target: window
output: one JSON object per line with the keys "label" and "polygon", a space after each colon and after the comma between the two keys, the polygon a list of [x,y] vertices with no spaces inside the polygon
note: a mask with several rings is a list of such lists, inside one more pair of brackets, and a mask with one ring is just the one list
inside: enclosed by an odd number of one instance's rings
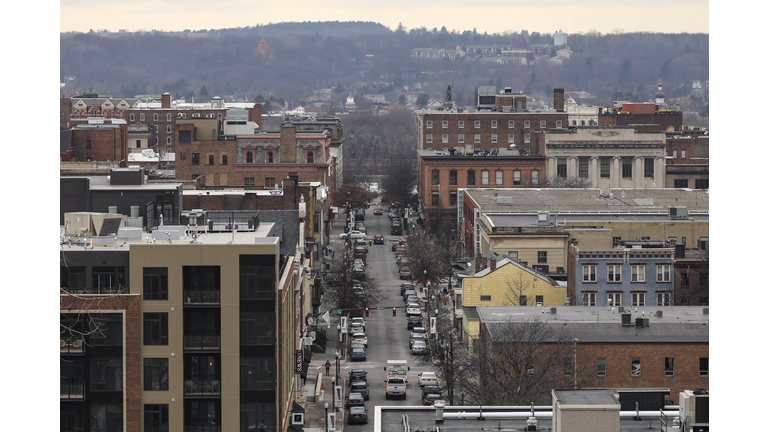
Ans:
{"label": "window", "polygon": [[432,196],[431,203],[432,206],[439,206],[440,204],[439,192],[432,192]]}
{"label": "window", "polygon": [[432,127],[432,123],[434,123],[430,120],[429,119],[426,123],[426,128],[427,128],[431,129]]}
{"label": "window", "polygon": [[270,188],[274,188],[275,186],[275,177],[265,177],[265,187]]}
{"label": "window", "polygon": [[542,305],[544,304],[543,295],[537,295],[536,298],[536,305]]}
{"label": "window", "polygon": [[247,186],[255,186],[255,178],[253,177],[245,177],[244,180],[244,185]]}
{"label": "window", "polygon": [[557,120],[556,123],[556,128],[562,128],[562,120]]}
{"label": "window", "polygon": [[521,173],[519,170],[515,170],[514,172],[513,170],[513,185],[521,185]]}
{"label": "window", "polygon": [[120,290],[125,287],[125,267],[121,266],[100,266],[92,268],[92,290],[96,293],[116,293]]}
{"label": "window", "polygon": [[143,142],[139,139],[140,140],[136,140],[136,148],[141,148],[141,143]]}
{"label": "window", "polygon": [[275,267],[255,265],[258,260],[258,255],[240,255],[240,300],[248,300],[273,299],[275,296]]}
{"label": "window", "polygon": [[474,143],[478,143],[477,144],[481,143],[481,135],[479,134],[474,134]]}
{"label": "window", "polygon": [[271,390],[275,388],[276,384],[276,361],[274,357],[240,357],[240,386],[241,390]]}
{"label": "window", "polygon": [[480,298],[481,301],[491,301],[491,295],[481,295]]}
{"label": "window", "polygon": [[632,265],[631,268],[631,282],[645,282],[645,266],[644,264],[642,265]]}
{"label": "window", "polygon": [[489,171],[485,170],[481,172],[481,185],[489,185]]}
{"label": "window", "polygon": [[525,370],[527,375],[533,375],[534,371],[534,363],[533,359],[525,359]]}
{"label": "window", "polygon": [[708,189],[709,187],[709,179],[695,179],[695,189]]}
{"label": "window", "polygon": [[631,294],[632,302],[632,306],[645,306],[645,293],[633,293]]}
{"label": "window", "polygon": [[199,165],[200,163],[200,156],[198,152],[193,152],[192,155],[192,165]]}
{"label": "window", "polygon": [[656,264],[656,282],[670,282],[670,265],[666,265]]}
{"label": "window", "polygon": [[449,185],[455,186],[456,184],[457,186],[457,172],[456,170],[453,170],[449,171]]}
{"label": "window", "polygon": [[632,159],[624,158],[622,158],[622,178],[632,178]]}
{"label": "window", "polygon": [[709,368],[708,363],[708,358],[706,357],[704,358],[700,358],[699,361],[699,376],[702,377],[707,377],[710,375],[708,374]]}
{"label": "window", "polygon": [[540,128],[542,129],[546,129],[546,122],[545,120],[541,120],[540,123]]}
{"label": "window", "polygon": [[596,282],[596,265],[592,264],[587,264],[583,265],[583,282]]}
{"label": "window", "polygon": [[168,300],[168,271],[167,267],[145,267],[143,270],[143,300]]}
{"label": "window", "polygon": [[448,143],[448,134],[442,134],[442,143]]}
{"label": "window", "polygon": [[527,306],[527,295],[519,295],[518,300],[518,305],[521,306]]}
{"label": "window", "polygon": [[611,169],[610,166],[611,160],[608,158],[600,158],[600,177],[603,178],[610,178]]}
{"label": "window", "polygon": [[530,134],[524,134],[524,143],[530,143]]}
{"label": "window", "polygon": [[464,128],[464,122],[463,120],[459,120],[458,123],[458,128]]}
{"label": "window", "polygon": [[474,128],[480,128],[481,126],[481,124],[480,120],[475,120],[474,123]]}
{"label": "window", "polygon": [[591,161],[587,158],[579,158],[578,161],[578,174],[579,178],[588,178],[589,176],[589,161]]}
{"label": "window", "polygon": [[619,244],[621,240],[621,237],[612,237],[612,247],[616,248]]}
{"label": "window", "polygon": [[677,159],[677,150],[673,150],[673,154],[672,155],[673,159]]}
{"label": "window", "polygon": [[474,170],[471,170],[467,171],[467,185],[470,186],[474,186],[475,184],[475,172]]}
{"label": "window", "polygon": [[155,113],[153,115],[153,121],[157,122],[159,119],[158,115],[159,114]]}
{"label": "window", "polygon": [[[93,404],[91,410],[91,418],[92,416],[90,431],[95,432],[122,432],[123,416],[121,404]],[[74,430],[83,430],[82,428]]]}
{"label": "window", "polygon": [[442,123],[442,127],[443,129],[448,128],[448,122],[447,120],[443,120]]}
{"label": "window", "polygon": [[161,432],[169,430],[169,404],[144,404],[144,432]]}
{"label": "window", "polygon": [[640,358],[632,358],[631,361],[631,377],[640,377],[641,375],[641,363]]}
{"label": "window", "polygon": [[669,357],[665,357],[665,369],[664,376],[667,377],[674,377],[674,358]]}
{"label": "window", "polygon": [[253,152],[250,152],[250,151],[246,153],[246,163],[253,163],[254,159],[253,156]]}
{"label": "window", "polygon": [[214,159],[214,155],[209,155],[208,158],[208,165],[214,165],[215,163]]}
{"label": "window", "polygon": [[426,138],[426,142],[429,144],[433,143],[432,142],[432,136],[431,134],[427,134]]}
{"label": "window", "polygon": [[449,192],[449,205],[453,207],[455,207],[457,204],[457,193],[456,191],[453,191]]}
{"label": "window", "polygon": [[528,129],[528,128],[532,127],[530,125],[530,120],[525,120],[524,123],[524,128]]}
{"label": "window", "polygon": [[670,306],[671,304],[671,298],[670,293],[666,292],[657,292],[657,306]]}
{"label": "window", "polygon": [[607,362],[605,357],[598,357],[596,360],[596,375],[599,377],[606,377]]}
{"label": "window", "polygon": [[686,150],[681,150],[681,159],[686,159]]}
{"label": "window", "polygon": [[557,177],[560,178],[566,178],[567,176],[567,160],[564,158],[558,158],[557,160],[556,173]]}
{"label": "window", "polygon": [[97,358],[90,360],[90,390],[95,391],[122,391],[122,358]]}
{"label": "window", "polygon": [[497,122],[496,120],[492,120],[491,123],[491,128],[497,128]]}
{"label": "window", "polygon": [[91,149],[91,140],[86,140],[86,149]]}
{"label": "window", "polygon": [[129,116],[129,120],[130,122],[134,122],[135,120],[135,114],[133,113],[132,112]]}
{"label": "window", "polygon": [[536,261],[540,264],[546,264],[547,262],[547,251],[538,251],[537,255],[538,261]]}
{"label": "window", "polygon": [[512,128],[516,127],[513,125],[515,124],[514,120],[509,120],[508,123],[508,128]]}
{"label": "window", "polygon": [[161,345],[168,346],[168,313],[144,313],[143,316],[144,336],[143,341],[144,345]]}
{"label": "window", "polygon": [[172,143],[172,139],[171,137],[167,137],[166,142],[167,145],[171,145]]}
{"label": "window", "polygon": [[146,114],[142,113],[140,115],[140,121],[143,122],[145,121],[145,115]]}
{"label": "window", "polygon": [[169,390],[168,358],[144,358],[144,391],[165,391]]}
{"label": "window", "polygon": [[492,134],[491,137],[491,141],[492,143],[496,143],[498,142],[497,135],[498,134]]}
{"label": "window", "polygon": [[654,176],[654,159],[652,158],[644,158],[644,177],[647,178],[653,178]]}
{"label": "window", "polygon": [[608,306],[621,306],[621,293],[609,293],[607,294]]}
{"label": "window", "polygon": [[539,183],[539,172],[536,170],[535,170],[531,172],[531,184],[534,185],[538,185]]}
{"label": "window", "polygon": [[169,125],[167,125],[166,131],[167,133],[171,133],[172,132],[170,123]]}
{"label": "window", "polygon": [[267,163],[274,163],[274,154],[272,151],[268,151],[270,152],[267,152]]}
{"label": "window", "polygon": [[514,134],[508,134],[508,142],[509,144],[513,144],[515,142],[514,138]]}
{"label": "window", "polygon": [[688,179],[674,179],[674,188],[688,188]]}
{"label": "window", "polygon": [[314,154],[312,151],[308,151],[310,152],[307,152],[307,163],[314,163]]}
{"label": "window", "polygon": [[222,160],[221,165],[228,165],[228,155],[224,154],[226,155],[222,155]]}
{"label": "window", "polygon": [[437,170],[432,170],[432,185],[439,185],[439,171]]}
{"label": "window", "polygon": [[60,269],[60,287],[65,288],[69,291],[76,292],[86,290],[86,270],[85,266],[62,266]]}
{"label": "window", "polygon": [[172,121],[172,117],[171,113],[167,113],[166,120],[167,121],[169,122]]}
{"label": "window", "polygon": [[616,265],[612,264],[607,266],[607,282],[617,283],[621,282],[621,265]]}
{"label": "window", "polygon": [[495,171],[495,183],[496,185],[501,186],[503,185],[503,171],[499,170]]}
{"label": "window", "polygon": [[240,345],[276,345],[275,317],[275,313],[255,312],[241,312],[240,317]]}
{"label": "window", "polygon": [[596,293],[592,292],[583,292],[582,295],[582,306],[596,306]]}
{"label": "window", "polygon": [[458,143],[460,144],[464,144],[464,134],[459,134],[458,137]]}

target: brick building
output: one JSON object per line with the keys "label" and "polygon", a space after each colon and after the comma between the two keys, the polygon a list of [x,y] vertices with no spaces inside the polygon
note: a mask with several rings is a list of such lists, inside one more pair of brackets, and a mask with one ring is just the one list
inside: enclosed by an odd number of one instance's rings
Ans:
{"label": "brick building", "polygon": [[70,129],[70,120],[72,108],[72,102],[71,98],[60,97],[60,131],[64,131]]}
{"label": "brick building", "polygon": [[705,189],[709,188],[709,135],[696,134],[683,136],[679,134],[667,134],[666,175],[666,187]]}
{"label": "brick building", "polygon": [[[624,104],[613,109],[605,108],[599,112],[597,121],[599,125],[621,126],[644,125],[658,125],[656,130],[661,131],[680,131],[683,123],[682,111],[659,110],[658,105],[652,104]],[[650,110],[645,107],[650,105]]]}
{"label": "brick building", "polygon": [[128,136],[128,129],[125,121],[117,120],[104,122],[103,119],[92,119],[87,123],[74,125],[71,130],[71,138],[69,158],[73,161],[110,161],[121,162],[121,166],[126,167]]}
{"label": "brick building", "polygon": [[[517,306],[488,306],[476,308],[479,321],[479,344],[484,348],[502,349],[488,343],[496,332],[503,331],[506,323],[523,322],[538,318],[553,327],[555,337],[563,335],[574,343],[576,362],[569,365],[578,367],[578,376],[571,378],[576,388],[667,388],[671,391],[669,397],[676,405],[680,391],[691,389],[709,389],[709,309],[672,306],[627,308],[608,309],[599,307],[576,306],[551,308],[542,313],[541,309]],[[535,359],[532,368],[537,368]]]}

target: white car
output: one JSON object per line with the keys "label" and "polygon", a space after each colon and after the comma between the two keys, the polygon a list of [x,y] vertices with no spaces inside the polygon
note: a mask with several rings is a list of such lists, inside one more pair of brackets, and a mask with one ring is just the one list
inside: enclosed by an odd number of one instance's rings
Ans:
{"label": "white car", "polygon": [[416,303],[410,303],[407,305],[406,314],[409,315],[420,315],[421,311],[420,306]]}
{"label": "white car", "polygon": [[359,341],[363,343],[366,348],[368,344],[367,337],[364,333],[353,333],[350,338],[354,341]]}
{"label": "white car", "polygon": [[[361,317],[353,317],[351,320],[351,325],[360,324],[364,329],[365,327],[365,322],[363,318]],[[353,286],[353,288],[354,290],[356,286]],[[362,286],[360,286],[361,291],[362,290]]]}
{"label": "white car", "polygon": [[352,230],[347,233],[343,233],[339,234],[339,238],[342,239],[346,239],[344,238],[349,237],[353,239],[363,239],[365,236],[365,234],[357,230]]}
{"label": "white car", "polygon": [[423,372],[418,375],[418,379],[420,387],[423,387],[428,385],[433,386],[438,386],[438,382],[436,374],[433,372]]}

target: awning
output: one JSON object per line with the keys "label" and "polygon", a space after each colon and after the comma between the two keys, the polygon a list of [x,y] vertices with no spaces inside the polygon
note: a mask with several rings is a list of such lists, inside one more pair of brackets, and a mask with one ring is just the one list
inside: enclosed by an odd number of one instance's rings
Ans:
{"label": "awning", "polygon": [[294,401],[292,407],[291,411],[294,413],[304,413],[306,409],[299,404],[295,402]]}
{"label": "awning", "polygon": [[299,425],[290,425],[287,430],[287,432],[303,432],[303,428]]}
{"label": "awning", "polygon": [[305,347],[304,350],[304,361],[307,362],[311,362],[313,352],[312,354],[311,350]]}
{"label": "awning", "polygon": [[308,373],[309,366],[309,362],[305,361],[304,361],[302,370],[301,375],[302,377],[306,378]]}

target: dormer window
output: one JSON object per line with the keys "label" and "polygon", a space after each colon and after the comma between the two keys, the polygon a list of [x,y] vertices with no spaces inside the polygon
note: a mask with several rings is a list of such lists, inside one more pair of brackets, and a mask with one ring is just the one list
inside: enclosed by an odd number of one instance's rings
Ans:
{"label": "dormer window", "polygon": [[253,153],[249,151],[249,152],[246,153],[246,163],[253,163]]}
{"label": "dormer window", "polygon": [[272,151],[268,151],[270,152],[267,152],[267,163],[274,163],[274,154]]}
{"label": "dormer window", "polygon": [[314,163],[314,155],[312,151],[309,151],[307,154],[307,163]]}

